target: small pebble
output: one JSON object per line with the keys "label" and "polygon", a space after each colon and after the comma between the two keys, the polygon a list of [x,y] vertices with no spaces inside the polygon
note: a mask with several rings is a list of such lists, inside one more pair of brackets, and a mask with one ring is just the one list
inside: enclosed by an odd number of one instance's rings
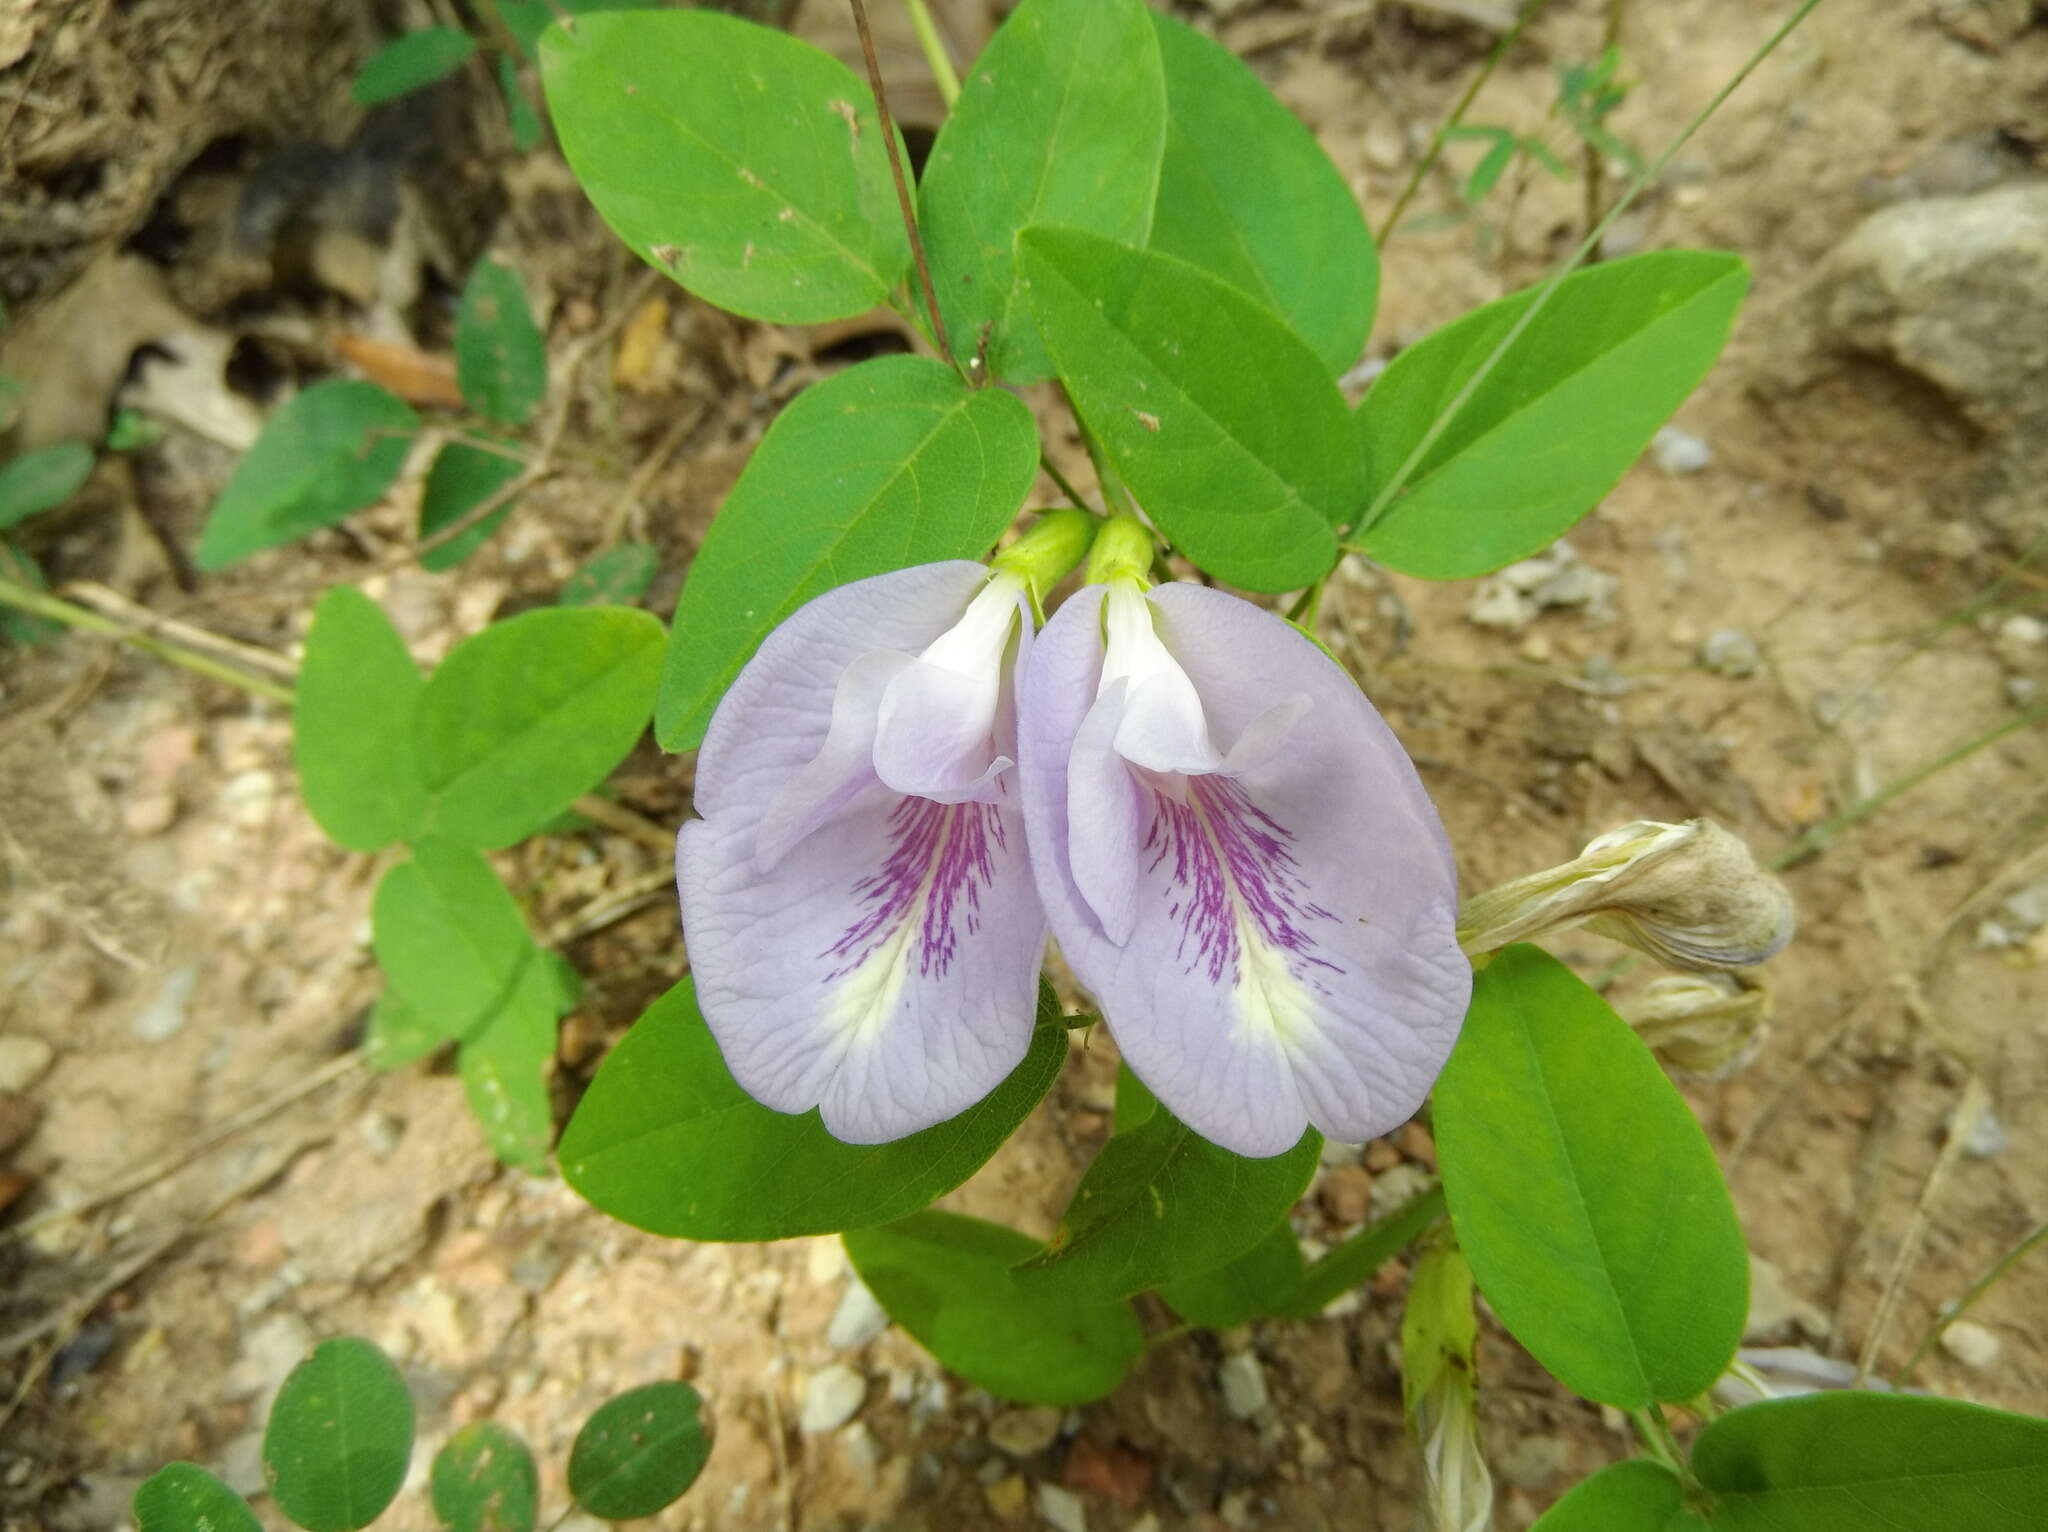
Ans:
{"label": "small pebble", "polygon": [[1087,1522],[1084,1503],[1079,1496],[1059,1486],[1042,1481],[1036,1488],[1036,1502],[1041,1517],[1059,1532],[1087,1532]]}
{"label": "small pebble", "polygon": [[1023,1512],[1027,1497],[1027,1484],[1020,1475],[1012,1473],[984,1487],[983,1493],[991,1511],[1000,1519],[1013,1519]]}
{"label": "small pebble", "polygon": [[2040,688],[2039,683],[2031,677],[2013,676],[2006,679],[2005,690],[2008,701],[2013,705],[2023,707],[2032,705],[2039,698]]}
{"label": "small pebble", "polygon": [[837,1430],[857,1413],[865,1399],[867,1383],[860,1373],[842,1364],[836,1364],[820,1370],[809,1378],[804,1388],[799,1421],[799,1429],[806,1434],[820,1434]]}
{"label": "small pebble", "polygon": [[1941,1348],[1964,1366],[1973,1370],[1982,1370],[1995,1364],[2002,1355],[2003,1345],[1998,1336],[1984,1326],[1968,1320],[1958,1320],[1948,1326],[1941,1336]]}
{"label": "small pebble", "polygon": [[158,1042],[168,1040],[182,1030],[187,1021],[189,1004],[200,975],[198,965],[188,965],[174,971],[166,978],[154,997],[134,1018],[131,1027],[133,1034],[143,1042]]}
{"label": "small pebble", "polygon": [[889,1316],[867,1287],[856,1277],[851,1277],[828,1326],[827,1343],[838,1349],[857,1349],[872,1341],[889,1326]]}
{"label": "small pebble", "polygon": [[1048,1406],[1009,1408],[998,1414],[990,1424],[987,1432],[988,1440],[1011,1457],[1018,1458],[1032,1456],[1050,1447],[1058,1436],[1062,1421],[1061,1410]]}
{"label": "small pebble", "polygon": [[404,1121],[390,1112],[378,1110],[367,1113],[360,1121],[360,1131],[372,1154],[379,1159],[386,1159],[396,1150],[404,1130]]}
{"label": "small pebble", "polygon": [[1712,450],[1704,440],[1674,426],[1665,426],[1653,436],[1650,449],[1653,459],[1661,470],[1676,476],[1695,474],[1707,468],[1713,460]]}
{"label": "small pebble", "polygon": [[1763,661],[1758,646],[1750,636],[1738,629],[1721,629],[1712,633],[1701,643],[1698,662],[1708,671],[1732,678],[1744,678],[1755,674]]}
{"label": "small pebble", "polygon": [[2038,646],[2048,641],[2048,623],[2039,618],[2024,614],[2014,614],[2003,619],[1998,628],[1998,636],[2005,641],[2017,645]]}
{"label": "small pebble", "polygon": [[[1977,1116],[1961,1145],[1963,1154],[1972,1159],[1990,1159],[2002,1153],[2009,1147],[2009,1134],[1999,1117],[1987,1108]],[[1951,1132],[1954,1125],[1954,1113],[1951,1117]]]}
{"label": "small pebble", "polygon": [[39,1038],[18,1034],[0,1036],[0,1092],[23,1092],[36,1084],[49,1069],[54,1059],[54,1051],[51,1045]]}
{"label": "small pebble", "polygon": [[1218,1374],[1226,1409],[1236,1419],[1249,1419],[1266,1409],[1269,1403],[1269,1396],[1261,1365],[1254,1352],[1242,1351],[1226,1357],[1219,1368]]}
{"label": "small pebble", "polygon": [[871,1479],[886,1455],[885,1449],[864,1424],[856,1421],[845,1427],[839,1435],[840,1448],[848,1461],[864,1478]]}

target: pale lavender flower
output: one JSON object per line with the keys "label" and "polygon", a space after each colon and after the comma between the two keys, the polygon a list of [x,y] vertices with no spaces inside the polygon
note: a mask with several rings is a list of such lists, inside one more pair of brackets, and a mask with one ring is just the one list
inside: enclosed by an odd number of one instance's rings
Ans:
{"label": "pale lavender flower", "polygon": [[684,826],[677,846],[685,935],[701,1008],[739,1085],[767,1106],[794,1114],[817,1106],[830,1133],[857,1144],[889,1141],[948,1119],[986,1095],[1021,1061],[1030,1040],[1046,927],[1029,866],[1015,788],[1016,711],[1010,676],[1031,647],[1032,621],[1025,580],[969,562],[944,562],[857,581],[812,600],[773,632],[721,701],[699,755],[695,803],[703,817]]}
{"label": "pale lavender flower", "polygon": [[1168,1108],[1205,1137],[1238,1153],[1263,1157],[1289,1149],[1310,1123],[1339,1141],[1369,1140],[1413,1115],[1450,1052],[1468,1001],[1473,974],[1456,941],[1457,900],[1453,857],[1439,820],[1404,750],[1349,676],[1297,629],[1251,603],[1198,585],[1172,584],[1149,591],[1128,574],[1070,597],[1039,636],[1020,684],[1020,778],[1033,863],[1053,933],[1076,976],[1095,996],[1127,1063]]}

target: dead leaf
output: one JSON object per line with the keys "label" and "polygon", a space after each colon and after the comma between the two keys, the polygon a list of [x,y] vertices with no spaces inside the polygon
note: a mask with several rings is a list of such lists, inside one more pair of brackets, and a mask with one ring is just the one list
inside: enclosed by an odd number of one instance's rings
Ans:
{"label": "dead leaf", "polygon": [[406,344],[352,334],[337,335],[333,343],[336,353],[357,368],[366,378],[413,404],[460,407],[463,403],[452,356],[428,353]]}

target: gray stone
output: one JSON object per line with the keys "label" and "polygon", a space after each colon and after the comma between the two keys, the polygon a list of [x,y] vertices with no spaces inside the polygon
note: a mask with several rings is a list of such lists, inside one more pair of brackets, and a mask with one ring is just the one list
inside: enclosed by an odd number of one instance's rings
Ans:
{"label": "gray stone", "polygon": [[1710,466],[1713,459],[1712,449],[1704,440],[1677,427],[1668,425],[1655,432],[1650,445],[1651,456],[1660,469],[1675,476],[1695,475]]}
{"label": "gray stone", "polygon": [[1062,1422],[1062,1411],[1050,1406],[1012,1408],[999,1413],[989,1425],[987,1439],[1005,1453],[1016,1458],[1032,1456],[1050,1447],[1058,1437]]}
{"label": "gray stone", "polygon": [[1739,629],[1720,629],[1709,635],[1701,644],[1699,656],[1701,666],[1714,673],[1733,678],[1745,678],[1755,674],[1761,666],[1762,658],[1758,645],[1749,635]]}
{"label": "gray stone", "polygon": [[847,1287],[829,1323],[826,1337],[829,1344],[838,1349],[856,1349],[865,1345],[883,1333],[890,1323],[889,1316],[867,1287],[856,1277],[849,1276]]}
{"label": "gray stone", "polygon": [[2003,1344],[1997,1335],[1984,1326],[1968,1320],[1956,1320],[1942,1334],[1940,1344],[1943,1350],[1964,1366],[1973,1370],[1981,1370],[1993,1366],[2002,1356]]}
{"label": "gray stone", "polygon": [[10,1034],[0,1037],[0,1091],[24,1092],[38,1082],[51,1066],[55,1053],[50,1045],[39,1038],[18,1034]]}
{"label": "gray stone", "polygon": [[1248,1351],[1241,1351],[1226,1357],[1220,1366],[1218,1375],[1226,1409],[1236,1419],[1251,1419],[1269,1406],[1269,1396],[1261,1365],[1255,1353]]}
{"label": "gray stone", "polygon": [[198,964],[183,966],[169,974],[150,1001],[132,1020],[131,1029],[137,1038],[147,1043],[168,1040],[182,1030],[187,1021],[189,1004],[200,975]]}
{"label": "gray stone", "polygon": [[835,1431],[853,1418],[864,1402],[867,1384],[860,1372],[842,1364],[834,1364],[812,1374],[805,1384],[800,1411],[799,1428],[805,1434],[819,1434]]}
{"label": "gray stone", "polygon": [[1035,1497],[1038,1510],[1043,1520],[1060,1532],[1087,1532],[1087,1521],[1084,1503],[1078,1495],[1057,1485],[1041,1482],[1036,1486]]}

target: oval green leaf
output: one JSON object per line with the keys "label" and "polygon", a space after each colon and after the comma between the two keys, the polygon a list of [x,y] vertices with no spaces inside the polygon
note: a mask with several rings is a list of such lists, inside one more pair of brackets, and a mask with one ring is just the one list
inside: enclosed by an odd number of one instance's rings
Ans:
{"label": "oval green leaf", "polygon": [[557,1044],[558,975],[547,955],[534,948],[508,996],[480,1030],[463,1041],[459,1062],[468,1105],[498,1158],[509,1164],[535,1169],[545,1162],[555,1125],[546,1075]]}
{"label": "oval green leaf", "polygon": [[430,1055],[453,1038],[438,1021],[411,1006],[393,986],[387,985],[373,1006],[367,1024],[363,1048],[369,1067],[382,1071],[395,1070]]}
{"label": "oval green leaf", "polygon": [[941,310],[957,355],[971,355],[986,329],[993,375],[1019,384],[1044,379],[1053,366],[1016,294],[1014,243],[1017,232],[1033,223],[1083,229],[1129,244],[1143,244],[1150,225],[1166,133],[1167,101],[1159,47],[1141,0],[1024,0],[997,31],[963,84],[959,98],[936,139],[919,188],[920,225]]}
{"label": "oval green leaf", "polygon": [[324,1342],[288,1375],[273,1406],[262,1443],[265,1473],[280,1511],[309,1532],[352,1532],[369,1524],[389,1505],[404,1482],[413,1441],[413,1407],[400,1374],[380,1350],[365,1340],[346,1336]]}
{"label": "oval green leaf", "polygon": [[[1461,579],[1488,572],[1546,547],[1595,505],[1646,447],[1655,432],[1706,375],[1727,339],[1749,278],[1739,257],[1715,252],[1669,250],[1616,260],[1573,275],[1512,345],[1448,426],[1411,467],[1404,485],[1373,525],[1361,526],[1346,545],[1397,571],[1433,579]],[[1541,289],[1531,288],[1474,311],[1402,352],[1369,390],[1355,417],[1376,484],[1384,485],[1410,463],[1431,427],[1520,319]]]}
{"label": "oval green leaf", "polygon": [[132,1505],[138,1532],[262,1532],[261,1523],[246,1502],[212,1474],[188,1462],[171,1462],[138,1487]]}
{"label": "oval green leaf", "polygon": [[57,506],[72,497],[89,478],[96,460],[92,447],[80,442],[63,442],[19,455],[0,467],[0,530]]}
{"label": "oval green leaf", "polygon": [[429,680],[416,713],[413,740],[422,780],[435,798],[433,826],[441,834],[483,849],[508,846],[530,834],[603,779],[631,749],[650,719],[661,664],[662,626],[652,615],[626,607],[539,609],[493,624],[454,648]]}
{"label": "oval green leaf", "polygon": [[2038,1532],[2048,1524],[2048,1421],[1938,1398],[1843,1392],[1761,1403],[1731,1412],[1708,1426],[1694,1447],[1692,1466],[1714,1498],[1713,1532],[1768,1532],[1797,1526],[1800,1532],[1963,1532]]}
{"label": "oval green leaf", "polygon": [[928,1210],[884,1226],[847,1231],[842,1239],[858,1274],[893,1320],[954,1373],[1000,1397],[1020,1403],[1066,1406],[1085,1403],[1112,1392],[1144,1349],[1143,1332],[1128,1302],[1080,1302],[1030,1289],[1017,1282],[1013,1268],[1041,1250],[1037,1242],[1009,1228],[956,1214]]}
{"label": "oval green leaf", "polygon": [[583,605],[633,604],[645,595],[659,569],[659,554],[653,546],[643,543],[625,543],[595,556],[564,581],[557,603],[567,606]]}
{"label": "oval green leaf", "polygon": [[443,1038],[465,1039],[478,1035],[510,1002],[529,968],[539,970],[553,983],[512,896],[482,856],[467,847],[430,835],[414,844],[412,859],[389,868],[378,886],[372,906],[372,947],[394,988],[425,1027],[437,1028]]}
{"label": "oval green leaf", "polygon": [[867,361],[806,390],[775,420],[720,511],[689,570],[676,612],[657,713],[657,738],[671,752],[699,745],[719,699],[767,634],[806,601],[836,586],[921,563],[982,556],[1015,516],[1037,473],[1038,438],[1031,413],[1016,397],[998,389],[971,390],[950,368],[929,359],[901,356]]}
{"label": "oval green leaf", "polygon": [[508,1428],[491,1421],[477,1421],[458,1429],[434,1458],[429,1489],[435,1514],[451,1532],[532,1532],[538,1521],[539,1483],[535,1461],[522,1439]]}
{"label": "oval green leaf", "polygon": [[[461,441],[449,441],[437,452],[423,487],[419,511],[419,536],[424,539],[461,519],[520,475],[524,466],[518,457]],[[435,573],[456,567],[492,536],[516,503],[516,495],[459,535],[419,555],[422,567]]]}
{"label": "oval green leaf", "polygon": [[1250,1250],[1221,1268],[1168,1283],[1159,1289],[1159,1297],[1187,1323],[1215,1330],[1227,1330],[1257,1318],[1289,1314],[1304,1274],[1303,1254],[1293,1231],[1284,1219]]}
{"label": "oval green leaf", "polygon": [[[1686,1509],[1684,1491],[1677,1477],[1660,1465],[1644,1458],[1615,1463],[1576,1486],[1536,1522],[1532,1532],[1687,1532],[1707,1526]],[[1801,1532],[1807,1532],[1804,1523],[1797,1523]]]}
{"label": "oval green leaf", "polygon": [[1460,1040],[1435,1088],[1433,1123],[1453,1227],[1483,1292],[1507,1329],[1558,1380],[1587,1398],[1626,1409],[1693,1398],[1711,1386],[1733,1357],[1747,1314],[1749,1261],[1743,1237],[1711,1149],[1690,1110],[1634,1031],[1563,965],[1535,947],[1508,947],[1480,972]]}
{"label": "oval green leaf", "polygon": [[1260,78],[1227,48],[1164,14],[1151,15],[1165,68],[1168,132],[1148,246],[1198,265],[1271,309],[1311,346],[1332,374],[1341,374],[1358,360],[1371,326],[1378,288],[1378,256],[1360,209],[1339,171],[1307,128],[1278,101]]}
{"label": "oval green leaf", "polygon": [[567,159],[601,216],[639,255],[709,302],[745,316],[782,323],[813,323],[859,314],[883,302],[907,270],[910,256],[871,91],[836,59],[789,35],[712,11],[596,11],[546,31],[539,46],[548,103]]}
{"label": "oval green leaf", "polygon": [[989,1097],[953,1119],[893,1143],[854,1147],[827,1134],[817,1113],[777,1114],[746,1095],[729,1074],[686,979],[653,1005],[605,1061],[562,1137],[558,1157],[568,1183],[601,1211],[651,1233],[707,1241],[761,1241],[836,1232],[901,1218],[962,1183],[994,1153],[1045,1095],[1066,1058],[1067,1042],[1056,999],[1042,985],[1037,1026],[1026,1059]]}
{"label": "oval green leaf", "polygon": [[372,105],[404,95],[451,75],[476,52],[476,41],[467,33],[455,27],[426,27],[403,34],[374,53],[362,66],[351,85],[351,98],[360,105]]}
{"label": "oval green leaf", "polygon": [[543,32],[560,14],[575,17],[599,10],[660,9],[667,5],[667,0],[498,0],[498,10],[508,30],[523,53],[532,56]]}
{"label": "oval green leaf", "polygon": [[545,346],[518,276],[510,268],[482,258],[475,265],[464,288],[458,312],[455,342],[458,387],[466,403],[481,416],[505,425],[524,425],[545,396],[547,381]]}
{"label": "oval green leaf", "polygon": [[378,605],[353,587],[339,586],[327,592],[316,607],[294,696],[294,757],[306,806],[329,838],[348,849],[371,852],[418,832],[428,801],[413,759],[411,733],[416,707],[425,683],[397,631]]}
{"label": "oval green leaf", "polygon": [[701,1400],[696,1391],[681,1382],[660,1382],[629,1390],[605,1402],[588,1420],[574,1441],[568,1467],[569,1490],[579,1506],[593,1515],[614,1521],[650,1516],[678,1499],[697,1480],[712,1448],[700,1420]]}
{"label": "oval green leaf", "polygon": [[1074,404],[1142,506],[1181,551],[1212,575],[1247,590],[1278,591],[1307,585],[1328,572],[1338,555],[1332,524],[1357,506],[1363,480],[1359,450],[1343,401],[1322,360],[1272,312],[1236,288],[1178,258],[1063,229],[1034,228],[1019,237],[1019,256],[1026,300]]}

